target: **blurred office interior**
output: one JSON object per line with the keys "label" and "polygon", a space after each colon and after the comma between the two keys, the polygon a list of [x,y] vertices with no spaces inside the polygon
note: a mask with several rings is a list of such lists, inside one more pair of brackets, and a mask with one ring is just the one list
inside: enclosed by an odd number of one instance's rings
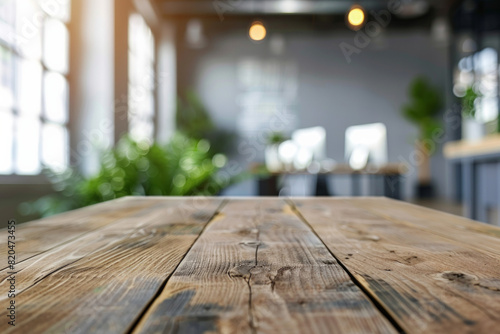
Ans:
{"label": "blurred office interior", "polygon": [[499,97],[500,2],[491,0],[64,0],[0,0],[0,205],[3,226],[11,217],[21,222],[124,196],[388,196],[498,225],[497,208],[500,204],[500,128],[498,119]]}

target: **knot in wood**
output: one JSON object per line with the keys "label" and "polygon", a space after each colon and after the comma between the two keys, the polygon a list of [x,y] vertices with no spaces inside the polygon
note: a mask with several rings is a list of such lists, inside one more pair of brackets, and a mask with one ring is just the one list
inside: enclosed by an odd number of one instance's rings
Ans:
{"label": "knot in wood", "polygon": [[243,241],[245,242],[241,242],[240,244],[251,247],[257,247],[261,245],[262,243],[259,241]]}
{"label": "knot in wood", "polygon": [[476,276],[460,272],[455,272],[450,271],[446,272],[442,272],[441,277],[445,279],[450,281],[454,281],[458,283],[476,285],[474,284],[478,284],[478,279]]}

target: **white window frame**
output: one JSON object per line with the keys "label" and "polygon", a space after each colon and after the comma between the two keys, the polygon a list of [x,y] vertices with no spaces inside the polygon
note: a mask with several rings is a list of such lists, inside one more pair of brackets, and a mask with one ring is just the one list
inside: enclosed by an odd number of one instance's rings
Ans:
{"label": "white window frame", "polygon": [[[43,129],[45,125],[51,124],[63,127],[65,131],[66,149],[63,168],[69,166],[69,134],[68,130],[69,116],[69,80],[70,70],[69,66],[70,34],[70,29],[69,24],[71,20],[69,17],[65,20],[59,17],[50,15],[49,11],[55,9],[50,7],[44,7],[49,2],[42,0],[33,0],[32,3],[36,3],[37,14],[32,17],[25,17],[26,25],[31,22],[41,22],[39,34],[41,41],[41,54],[39,58],[29,58],[23,55],[20,50],[20,45],[16,42],[23,39],[19,34],[16,17],[14,20],[14,36],[6,36],[11,41],[0,38],[0,46],[10,52],[12,59],[12,83],[14,91],[14,101],[12,106],[6,108],[2,107],[1,113],[6,111],[12,115],[14,120],[12,152],[11,158],[12,164],[12,173],[8,174],[0,173],[0,183],[24,183],[21,181],[26,181],[36,183],[47,183],[46,179],[43,175],[43,168],[44,170],[42,145],[43,135]],[[36,118],[39,125],[39,146],[37,159],[40,167],[37,173],[19,173],[17,170],[16,143],[16,130],[18,119],[22,115],[17,101],[18,90],[19,70],[18,65],[21,60],[29,60],[38,62],[42,68],[42,73],[40,85],[41,89],[40,93],[41,97],[39,102],[40,112]],[[44,36],[46,24],[49,19],[58,21],[64,24],[67,32],[68,44],[68,69],[64,72],[60,72],[49,68],[46,64],[44,58]],[[56,73],[63,76],[67,86],[66,99],[66,120],[63,122],[54,122],[47,117],[44,98],[45,94],[45,76],[49,73]],[[14,0],[15,6],[22,1],[31,1],[29,0]],[[12,15],[17,16],[16,8],[14,8]],[[72,0],[63,0],[69,2]]]}

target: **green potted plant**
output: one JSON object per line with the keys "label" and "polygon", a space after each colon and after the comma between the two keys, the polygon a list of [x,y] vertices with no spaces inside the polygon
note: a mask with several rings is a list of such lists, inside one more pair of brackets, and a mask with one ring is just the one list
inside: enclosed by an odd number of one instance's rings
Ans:
{"label": "green potted plant", "polygon": [[25,214],[37,214],[41,216],[46,216],[126,196],[185,196],[200,195],[209,196],[217,194],[226,187],[244,177],[243,175],[237,175],[230,178],[222,176],[219,172],[224,166],[227,160],[223,154],[214,152],[207,140],[200,140],[189,138],[181,134],[176,134],[165,146],[157,143],[150,145],[143,142],[136,142],[127,137],[122,138],[116,147],[103,151],[101,155],[99,171],[94,175],[88,177],[83,175],[75,168],[69,168],[62,173],[46,171],[57,194],[44,197],[32,203],[24,203],[20,209]]}
{"label": "green potted plant", "polygon": [[409,89],[409,103],[403,106],[402,111],[405,118],[416,126],[419,130],[418,137],[415,142],[416,149],[419,153],[420,159],[420,163],[418,167],[418,178],[417,193],[420,198],[431,197],[433,193],[432,179],[430,168],[430,158],[433,153],[430,149],[434,140],[435,135],[442,126],[436,119],[442,107],[441,96],[439,90],[432,86],[426,78],[422,77],[417,77],[411,83]]}
{"label": "green potted plant", "polygon": [[475,87],[472,86],[467,88],[464,95],[461,99],[462,107],[462,137],[466,140],[471,141],[475,141],[479,140],[484,137],[485,133],[484,125],[478,120],[476,116],[477,106],[478,99],[482,97]]}
{"label": "green potted plant", "polygon": [[279,155],[279,145],[288,139],[283,133],[279,132],[271,132],[268,136],[267,140],[267,144],[265,152],[265,159],[266,167],[269,172],[280,172],[283,168]]}

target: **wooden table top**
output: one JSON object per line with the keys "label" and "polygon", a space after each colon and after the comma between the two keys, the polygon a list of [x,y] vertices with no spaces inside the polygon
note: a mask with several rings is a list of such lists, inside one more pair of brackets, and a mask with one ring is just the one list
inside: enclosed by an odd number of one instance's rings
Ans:
{"label": "wooden table top", "polygon": [[[265,198],[242,199],[224,198],[138,198],[128,197],[17,226],[16,232],[15,296],[16,316],[15,327],[8,325],[8,268],[2,268],[0,332],[33,333],[397,333],[500,333],[500,229],[447,214],[384,198],[324,198],[302,199]],[[7,230],[3,229],[0,238],[2,259],[8,259]]]}

